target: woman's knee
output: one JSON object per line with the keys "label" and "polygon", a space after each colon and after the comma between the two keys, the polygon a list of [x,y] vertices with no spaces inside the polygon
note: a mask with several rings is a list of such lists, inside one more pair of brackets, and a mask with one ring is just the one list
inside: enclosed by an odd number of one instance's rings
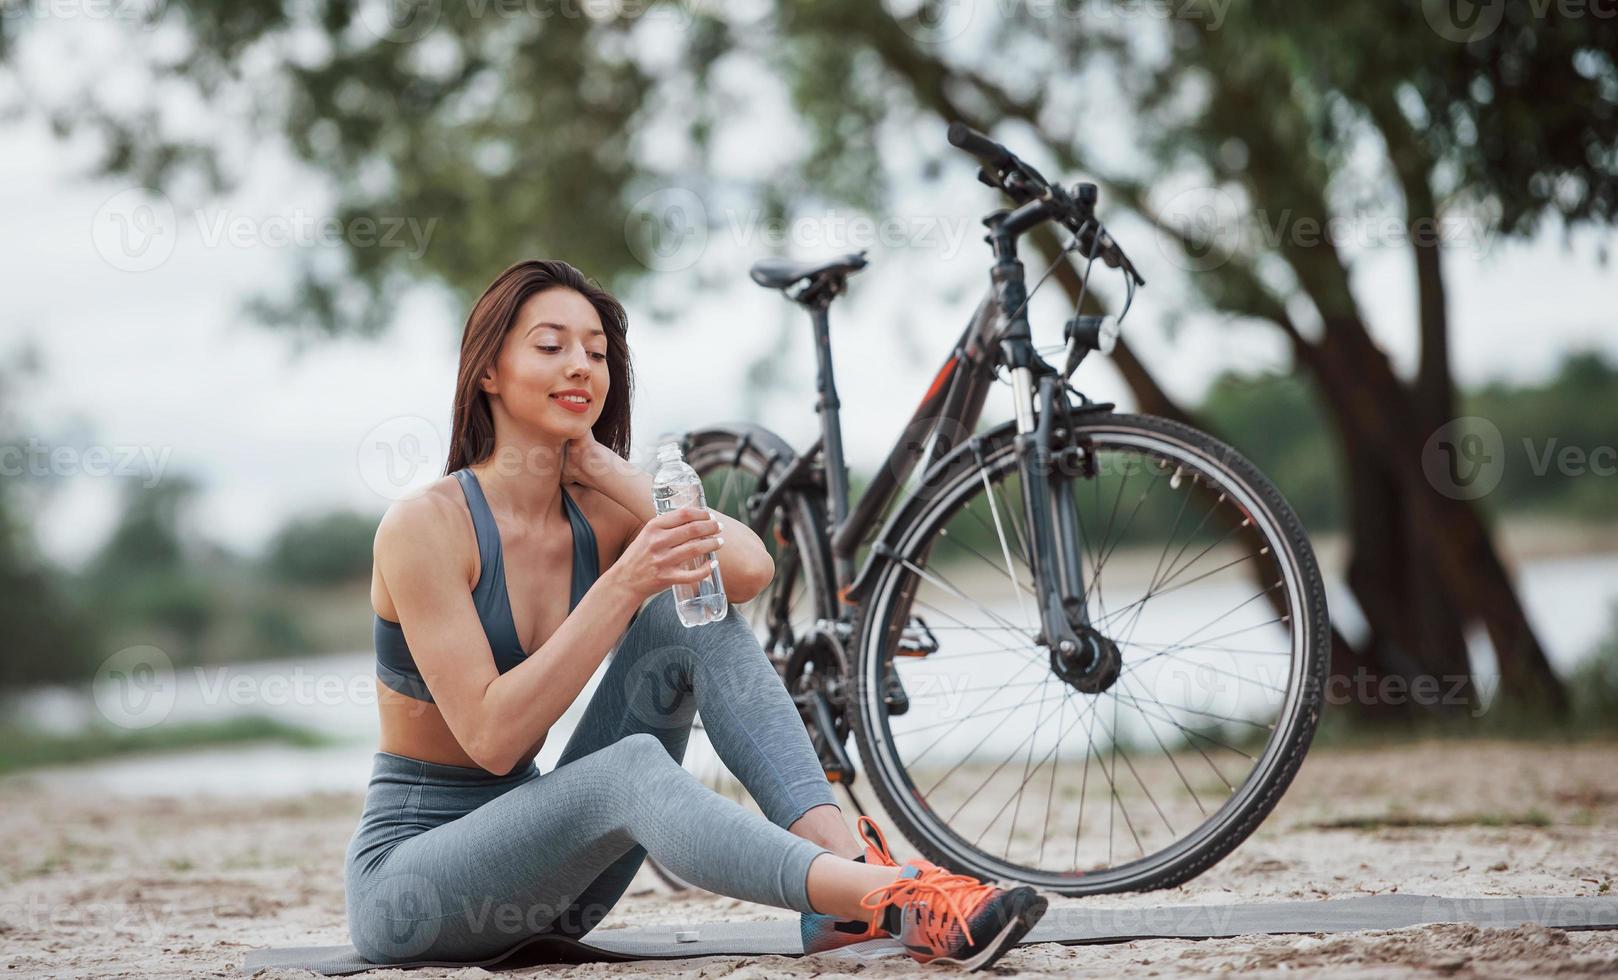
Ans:
{"label": "woman's knee", "polygon": [[[665,765],[679,768],[680,764],[674,760],[662,742],[654,735],[647,732],[636,732],[622,737],[607,747],[606,751],[614,754],[630,765],[641,767],[649,766],[658,767]],[[624,773],[633,778],[639,773],[634,769],[625,769]]]}

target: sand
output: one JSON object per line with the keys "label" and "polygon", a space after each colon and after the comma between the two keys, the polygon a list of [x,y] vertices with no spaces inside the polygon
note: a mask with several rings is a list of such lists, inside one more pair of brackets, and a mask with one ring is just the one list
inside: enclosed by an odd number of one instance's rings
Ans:
{"label": "sand", "polygon": [[[362,805],[358,794],[325,794],[278,802],[213,799],[89,799],[46,793],[18,777],[0,784],[0,948],[6,976],[111,977],[236,976],[244,951],[263,946],[345,942],[341,857]],[[1394,892],[1450,896],[1574,896],[1610,894],[1618,869],[1618,745],[1426,742],[1401,748],[1332,748],[1312,753],[1289,794],[1264,827],[1224,862],[1186,886],[1153,893],[1056,900],[1095,908],[1331,898]],[[1447,925],[1383,932],[1018,948],[995,967],[1001,976],[1177,976],[1243,972],[1272,976],[1301,970],[1330,977],[1592,975],[1618,974],[1618,933]],[[601,929],[658,923],[793,917],[790,913],[700,892],[674,893],[645,870]],[[523,970],[524,975],[707,977],[838,976],[849,966],[822,958],[740,957]],[[861,965],[862,977],[921,976],[934,972],[902,959]],[[362,977],[466,978],[490,975],[479,969],[402,971],[380,969]]]}

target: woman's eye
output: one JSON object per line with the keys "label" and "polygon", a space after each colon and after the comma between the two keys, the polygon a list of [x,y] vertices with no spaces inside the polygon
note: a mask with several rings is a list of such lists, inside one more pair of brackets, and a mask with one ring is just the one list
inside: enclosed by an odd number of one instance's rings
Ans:
{"label": "woman's eye", "polygon": [[606,354],[600,353],[596,353],[592,352],[592,356],[602,361],[606,361],[608,359]]}
{"label": "woman's eye", "polygon": [[560,351],[562,348],[558,346],[535,345],[541,350],[549,352],[553,352]]}

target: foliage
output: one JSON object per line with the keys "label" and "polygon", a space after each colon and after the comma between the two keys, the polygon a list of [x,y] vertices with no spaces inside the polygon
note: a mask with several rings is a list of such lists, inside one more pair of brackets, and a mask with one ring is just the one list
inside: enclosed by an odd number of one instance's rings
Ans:
{"label": "foliage", "polygon": [[313,586],[335,584],[368,577],[371,571],[371,550],[377,523],[377,518],[346,511],[339,511],[295,519],[276,534],[269,545],[265,559],[266,570],[280,581]]}
{"label": "foliage", "polygon": [[331,738],[310,730],[261,716],[243,716],[215,722],[178,723],[131,730],[102,725],[68,735],[44,733],[8,725],[0,726],[0,774],[42,766],[71,764],[114,756],[150,752],[170,751],[198,745],[274,741],[298,747],[323,747],[334,743]]}

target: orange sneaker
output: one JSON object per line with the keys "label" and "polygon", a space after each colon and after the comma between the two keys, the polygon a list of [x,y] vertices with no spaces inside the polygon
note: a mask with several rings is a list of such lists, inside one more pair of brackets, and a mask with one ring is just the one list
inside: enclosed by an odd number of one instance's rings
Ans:
{"label": "orange sneaker", "polygon": [[955,874],[923,860],[904,864],[899,879],[862,897],[861,906],[873,912],[873,923],[887,921],[892,928],[893,911],[897,910],[898,938],[913,959],[922,963],[942,962],[960,965],[972,971],[989,967],[1018,942],[1044,914],[1049,903],[1030,886],[1002,889],[967,875]]}
{"label": "orange sneaker", "polygon": [[[827,951],[874,939],[891,938],[892,934],[875,921],[868,922],[858,919],[845,919],[823,914],[803,914],[800,921],[800,930],[804,952],[809,954]],[[863,815],[857,820],[857,832],[866,845],[864,862],[869,865],[896,867],[900,866],[889,851],[885,836],[870,817]]]}

